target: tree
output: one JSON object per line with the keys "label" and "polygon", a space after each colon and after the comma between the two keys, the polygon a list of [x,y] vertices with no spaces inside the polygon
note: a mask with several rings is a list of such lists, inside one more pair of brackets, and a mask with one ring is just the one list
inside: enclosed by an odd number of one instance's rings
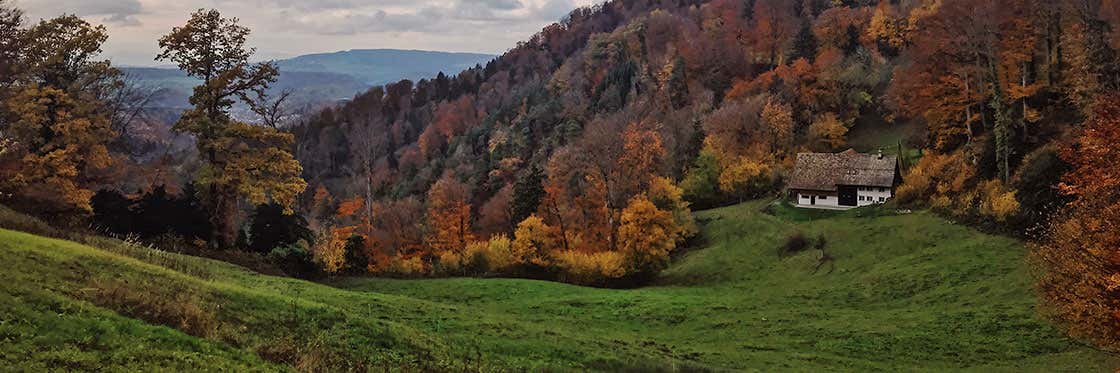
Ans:
{"label": "tree", "polygon": [[291,213],[296,197],[307,185],[300,176],[302,168],[289,149],[293,141],[292,135],[280,132],[275,129],[253,126],[233,120],[228,112],[236,99],[252,105],[255,98],[265,97],[265,92],[279,72],[272,63],[248,63],[254,49],[244,47],[250,29],[237,25],[237,18],[223,18],[217,10],[199,9],[185,25],[174,29],[159,40],[161,51],[155,59],[175,62],[187,75],[203,80],[195,89],[189,101],[195,106],[183,114],[174,128],[194,135],[204,166],[199,177],[200,183],[209,189],[207,195],[216,246],[228,247],[236,236],[238,201],[243,196],[256,205],[272,201],[283,207],[285,213]]}
{"label": "tree", "polygon": [[817,54],[818,47],[818,43],[809,22],[804,22],[795,38],[794,36],[792,49],[790,53],[789,60],[805,59],[810,62],[814,61]]}
{"label": "tree", "polygon": [[1099,98],[1094,107],[1093,115],[1072,145],[1062,150],[1062,156],[1071,166],[1071,170],[1063,178],[1062,190],[1074,197],[1069,207],[1058,221],[1051,227],[1048,241],[1034,250],[1032,257],[1044,270],[1037,285],[1045,300],[1045,310],[1053,317],[1061,321],[1071,335],[1089,339],[1101,346],[1113,348],[1120,344],[1120,229],[1120,172],[1115,166],[1116,159],[1120,158],[1120,149],[1115,144],[1120,143],[1120,96],[1114,94]]}
{"label": "tree", "polygon": [[513,213],[511,217],[513,222],[520,222],[539,209],[538,208],[545,193],[543,183],[545,176],[540,167],[533,165],[526,173],[517,179],[513,187],[512,196],[513,200],[511,208]]}
{"label": "tree", "polygon": [[301,240],[310,243],[314,241],[314,234],[307,226],[307,221],[302,215],[294,214],[285,214],[283,206],[273,203],[258,205],[252,216],[252,221],[249,231],[250,242],[249,249],[258,253],[267,254],[275,248],[294,244]]}
{"label": "tree", "polygon": [[771,154],[782,154],[791,151],[795,125],[791,108],[787,105],[775,99],[769,99],[763,108],[761,114],[762,123],[766,131],[769,138],[770,150]]}
{"label": "tree", "polygon": [[4,181],[0,181],[0,188],[14,191],[24,198],[35,201],[40,212],[53,210],[92,211],[89,201],[102,173],[115,162],[107,146],[118,135],[111,129],[109,106],[102,98],[120,83],[119,72],[106,61],[94,61],[108,35],[103,26],[95,27],[75,16],[65,16],[43,21],[24,31],[18,31],[18,11],[0,8],[0,22],[6,45],[15,37],[16,45],[4,46],[7,50],[0,53],[15,53],[10,48],[19,48],[19,66],[0,67],[11,69],[15,74],[3,77],[13,86],[0,92],[0,98],[6,99],[0,111],[0,158],[13,159],[16,167],[3,170]]}
{"label": "tree", "polygon": [[507,184],[496,193],[479,208],[479,212],[478,229],[486,238],[496,234],[511,234],[515,228],[515,221],[511,204],[514,199],[513,194],[514,187]]}
{"label": "tree", "polygon": [[675,231],[673,231],[674,237],[674,243],[679,243],[699,232],[699,228],[696,224],[689,203],[683,199],[684,192],[683,189],[674,184],[670,179],[663,177],[657,177],[653,179],[647,192],[648,199],[660,210],[670,212],[673,218]]}
{"label": "tree", "polygon": [[446,252],[462,253],[468,243],[474,240],[471,225],[471,206],[468,202],[470,197],[468,187],[449,174],[436,182],[428,192],[428,214],[427,219],[432,232],[428,240],[429,245],[437,255]]}
{"label": "tree", "polygon": [[351,238],[353,235],[353,227],[336,227],[329,230],[326,236],[316,242],[312,248],[312,252],[314,259],[326,273],[332,274],[347,269],[352,263],[347,263],[347,248],[351,243]]}
{"label": "tree", "polygon": [[14,80],[19,56],[24,44],[21,42],[23,31],[22,27],[23,19],[23,14],[22,10],[15,8],[9,0],[0,0],[0,100],[4,99],[4,91],[9,84]]}
{"label": "tree", "polygon": [[126,235],[135,231],[135,222],[131,207],[133,201],[128,198],[119,192],[114,190],[103,189],[97,192],[91,199],[91,204],[93,212],[91,218],[93,229],[99,232],[122,236]]}
{"label": "tree", "polygon": [[423,204],[413,196],[398,200],[375,202],[372,206],[372,218],[373,232],[370,244],[381,256],[390,257],[405,254],[411,254],[421,250],[424,242],[424,231],[422,225],[417,223],[424,221],[425,210]]}
{"label": "tree", "polygon": [[670,109],[679,109],[687,105],[689,98],[688,83],[686,78],[685,61],[681,56],[677,56],[666,64],[659,74],[660,81],[664,96]]}
{"label": "tree", "polygon": [[553,237],[555,233],[552,228],[545,224],[542,219],[534,215],[532,215],[519,223],[515,232],[513,244],[513,255],[515,262],[540,266],[548,266],[552,251],[556,249],[556,245]]}
{"label": "tree", "polygon": [[720,196],[719,191],[719,183],[720,169],[717,158],[709,148],[704,148],[697,157],[693,166],[689,169],[681,183],[683,190],[683,198],[700,208],[713,207],[719,203]]}
{"label": "tree", "polygon": [[65,91],[48,86],[42,87],[32,85],[25,88],[8,102],[8,109],[17,119],[12,122],[5,133],[10,135],[20,149],[20,170],[7,181],[13,184],[22,197],[43,202],[42,208],[70,210],[89,212],[92,208],[88,202],[94,193],[88,186],[94,182],[92,175],[109,167],[113,161],[105,144],[116,135],[110,130],[107,118],[99,114],[90,102],[77,100]]}
{"label": "tree", "polygon": [[781,50],[797,25],[793,22],[798,18],[793,14],[789,2],[778,0],[755,0],[753,10],[753,30],[750,34],[754,39],[755,50],[766,52],[770,66],[784,65],[783,59],[785,55]]}
{"label": "tree", "polygon": [[843,147],[846,143],[846,135],[849,129],[833,113],[826,113],[819,116],[809,127],[809,136],[813,146],[825,151],[835,151]]}
{"label": "tree", "polygon": [[674,223],[673,217],[670,212],[660,210],[648,199],[644,196],[637,196],[631,200],[621,215],[621,224],[619,228],[619,249],[627,255],[631,271],[637,273],[655,273],[667,267],[669,262],[669,253],[676,246],[679,229]]}

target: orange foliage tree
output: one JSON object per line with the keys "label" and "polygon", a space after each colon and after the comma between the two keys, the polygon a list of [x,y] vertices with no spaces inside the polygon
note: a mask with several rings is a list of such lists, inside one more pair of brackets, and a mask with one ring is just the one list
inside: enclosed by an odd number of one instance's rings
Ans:
{"label": "orange foliage tree", "polygon": [[474,239],[471,227],[471,206],[468,202],[470,197],[469,191],[467,186],[448,174],[433,185],[428,194],[428,222],[432,231],[428,239],[428,244],[437,255],[448,251],[458,253],[462,253],[468,243]]}
{"label": "orange foliage tree", "polygon": [[1114,349],[1120,346],[1120,170],[1115,165],[1120,157],[1120,108],[1120,95],[1111,95],[1098,99],[1093,115],[1075,142],[1064,150],[1063,157],[1073,168],[1064,178],[1062,189],[1075,197],[1064,217],[1053,225],[1048,242],[1034,250],[1032,258],[1044,269],[1036,288],[1044,295],[1047,311],[1054,317],[1062,321],[1072,335],[1090,339],[1102,346]]}

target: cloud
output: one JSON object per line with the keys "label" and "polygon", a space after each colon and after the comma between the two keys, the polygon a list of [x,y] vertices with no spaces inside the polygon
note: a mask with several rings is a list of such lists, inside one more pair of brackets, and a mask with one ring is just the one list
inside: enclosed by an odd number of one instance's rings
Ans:
{"label": "cloud", "polygon": [[[276,22],[284,28],[297,27],[306,32],[327,35],[354,35],[372,33],[422,32],[429,33],[452,31],[467,33],[484,31],[489,28],[493,31],[524,30],[538,30],[542,21],[557,21],[577,6],[573,0],[392,0],[378,1],[374,7],[361,0],[332,0],[320,2],[289,0],[252,0],[263,9],[273,9],[279,18],[285,18],[290,22]],[[238,0],[222,0],[226,2],[235,2]]]}
{"label": "cloud", "polygon": [[557,21],[571,13],[578,6],[573,0],[547,0],[535,10],[539,19],[550,21]]}
{"label": "cloud", "polygon": [[101,20],[107,23],[125,26],[136,26],[141,24],[136,16],[144,14],[144,9],[139,0],[22,0],[17,4],[28,11],[29,15],[35,18],[48,18],[63,14],[74,14],[84,17],[101,17]]}
{"label": "cloud", "polygon": [[524,6],[522,2],[518,0],[481,0],[477,2],[465,1],[460,4],[469,3],[474,3],[485,6],[492,9],[503,10],[513,10],[522,8]]}
{"label": "cloud", "polygon": [[366,48],[391,48],[500,53],[528,38],[549,23],[557,21],[578,6],[592,4],[603,0],[15,0],[18,6],[26,10],[29,19],[48,18],[65,13],[77,14],[94,23],[102,23],[109,27],[110,38],[104,46],[105,55],[118,64],[153,65],[152,57],[158,53],[157,39],[173,27],[182,25],[192,12],[200,8],[216,8],[225,16],[238,18],[241,24],[254,30],[248,42],[259,51],[258,58],[285,58],[304,54]]}

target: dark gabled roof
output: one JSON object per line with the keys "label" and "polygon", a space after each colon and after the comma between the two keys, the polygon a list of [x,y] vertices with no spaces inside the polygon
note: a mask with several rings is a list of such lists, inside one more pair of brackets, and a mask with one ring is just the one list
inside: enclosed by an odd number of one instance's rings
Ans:
{"label": "dark gabled roof", "polygon": [[897,157],[892,155],[863,154],[850,149],[840,153],[799,153],[796,160],[796,164],[790,177],[789,184],[790,189],[814,190],[819,191],[835,191],[838,185],[867,186],[878,187],[891,187],[895,184],[897,168]]}

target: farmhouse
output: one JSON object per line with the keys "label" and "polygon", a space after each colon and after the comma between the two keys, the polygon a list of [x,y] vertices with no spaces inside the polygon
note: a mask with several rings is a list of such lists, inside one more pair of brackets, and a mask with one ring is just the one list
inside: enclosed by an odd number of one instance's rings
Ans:
{"label": "farmhouse", "polygon": [[808,208],[845,209],[885,202],[893,196],[895,186],[901,182],[896,155],[864,154],[850,149],[839,153],[799,153],[787,189],[796,206]]}

